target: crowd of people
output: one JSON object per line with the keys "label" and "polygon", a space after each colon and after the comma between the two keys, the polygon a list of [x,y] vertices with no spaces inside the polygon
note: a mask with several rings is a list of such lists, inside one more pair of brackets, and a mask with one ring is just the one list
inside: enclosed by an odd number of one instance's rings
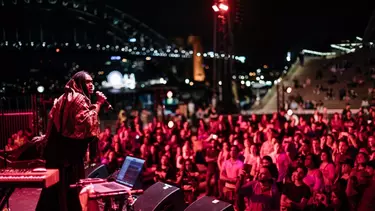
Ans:
{"label": "crowd of people", "polygon": [[[190,118],[178,113],[167,121],[155,118],[150,122],[140,113],[134,112],[127,115],[122,111],[115,127],[106,127],[99,136],[98,141],[91,144],[87,154],[87,163],[99,163],[106,164],[111,174],[119,168],[127,155],[139,157],[146,161],[142,177],[143,183],[147,186],[159,181],[178,186],[183,190],[186,202],[191,203],[202,195],[209,195],[234,204],[237,210],[327,210],[372,210],[375,205],[375,139],[375,107],[362,108],[356,115],[352,113],[348,104],[341,114],[336,113],[330,117],[325,114],[317,112],[313,115],[290,118],[284,110],[271,116],[261,115],[241,116],[219,115],[212,108]],[[15,150],[31,139],[32,134],[30,130],[20,130],[9,138],[6,151]]]}
{"label": "crowd of people", "polygon": [[[368,50],[360,50],[354,53],[345,55],[331,59],[314,59],[301,69],[301,73],[297,74],[290,79],[289,86],[294,88],[293,89],[286,100],[289,108],[294,110],[301,109],[316,109],[321,103],[321,101],[337,102],[337,104],[344,102],[353,104],[355,107],[374,103],[373,87],[374,83],[375,59],[374,61],[375,55],[372,49]],[[329,108],[334,108],[332,105],[336,106],[336,103],[330,103]]]}
{"label": "crowd of people", "polygon": [[257,116],[253,114],[248,118],[244,116],[233,117],[229,115],[207,115],[194,124],[178,114],[168,122],[155,120],[144,125],[138,116],[119,121],[114,132],[109,126],[100,134],[97,155],[88,155],[90,162],[100,162],[108,165],[109,171],[115,171],[121,164],[126,154],[146,159],[143,182],[150,184],[159,181],[178,186],[184,191],[186,203],[191,203],[201,195],[210,195],[234,204],[238,210],[276,210],[280,209],[285,210],[372,210],[375,205],[375,140],[374,136],[375,118],[375,108],[362,109],[356,114],[352,113],[348,105],[341,114],[336,113],[329,119],[318,113],[312,116],[302,116],[297,119],[288,117],[285,111],[273,114],[269,119],[267,115]]}
{"label": "crowd of people", "polygon": [[13,134],[8,139],[5,148],[6,151],[12,151],[17,149],[21,147],[33,137],[33,134],[32,130],[28,128],[29,129],[24,130],[20,130]]}

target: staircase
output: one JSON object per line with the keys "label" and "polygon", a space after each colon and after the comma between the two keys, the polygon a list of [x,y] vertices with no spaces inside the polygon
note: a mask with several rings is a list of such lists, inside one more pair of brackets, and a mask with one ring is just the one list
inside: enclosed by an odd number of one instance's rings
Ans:
{"label": "staircase", "polygon": [[[361,104],[363,98],[367,97],[368,88],[373,87],[373,82],[369,75],[365,76],[364,73],[370,68],[375,66],[368,66],[367,64],[368,58],[374,58],[375,55],[373,51],[367,51],[363,50],[331,59],[317,58],[305,58],[305,66],[300,66],[298,62],[292,65],[287,75],[282,78],[282,82],[285,87],[291,86],[294,90],[289,94],[285,92],[285,101],[292,95],[300,94],[305,101],[309,100],[315,102],[322,101],[327,109],[342,109],[348,101],[340,101],[339,96],[339,90],[343,88],[353,90],[358,94],[357,98],[348,100],[352,108],[360,108]],[[252,110],[275,111],[277,108],[277,95],[276,86],[273,86],[262,100],[259,106],[254,106]],[[330,85],[328,81],[334,73],[332,73],[330,69],[333,64],[339,64],[346,60],[352,63],[351,67],[343,71],[343,75],[336,71],[337,83]],[[333,95],[334,99],[327,99],[325,90],[319,94],[313,93],[317,85],[321,85],[325,88],[333,88]],[[353,88],[348,87],[348,83],[351,83],[354,77],[360,77],[364,79],[364,84]],[[309,77],[311,83],[303,88],[294,89],[293,80],[298,80],[302,86]],[[323,79],[316,80],[316,71],[323,68]],[[361,67],[362,73],[357,72],[357,67]]]}

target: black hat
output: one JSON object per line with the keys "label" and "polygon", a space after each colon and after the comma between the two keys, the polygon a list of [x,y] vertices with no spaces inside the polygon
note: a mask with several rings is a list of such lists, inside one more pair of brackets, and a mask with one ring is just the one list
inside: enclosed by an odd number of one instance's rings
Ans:
{"label": "black hat", "polygon": [[296,157],[296,159],[300,159],[304,160],[305,158],[305,156],[301,154],[298,154]]}
{"label": "black hat", "polygon": [[375,160],[370,160],[372,161],[368,161],[366,165],[366,166],[373,167],[371,168],[375,169]]}
{"label": "black hat", "polygon": [[351,166],[352,168],[354,165],[354,160],[349,158],[346,158],[339,163],[344,164],[346,164]]}

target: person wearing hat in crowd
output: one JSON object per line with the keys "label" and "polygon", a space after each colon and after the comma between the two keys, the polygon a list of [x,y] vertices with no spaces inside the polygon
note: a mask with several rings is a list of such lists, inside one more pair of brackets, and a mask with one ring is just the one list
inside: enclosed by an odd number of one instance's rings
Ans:
{"label": "person wearing hat in crowd", "polygon": [[372,161],[367,162],[365,171],[366,171],[370,180],[369,185],[368,184],[362,195],[362,197],[358,205],[358,210],[363,211],[373,211],[375,207],[375,160],[370,160]]}
{"label": "person wearing hat in crowd", "polygon": [[340,190],[345,190],[347,186],[348,181],[350,177],[350,175],[354,166],[354,160],[348,158],[339,163],[341,167],[338,176],[335,183]]}
{"label": "person wearing hat in crowd", "polygon": [[350,207],[350,210],[357,210],[359,204],[365,191],[371,182],[371,175],[369,175],[367,171],[363,170],[357,170],[353,168],[347,181],[347,185],[345,191],[346,194],[348,198]]}
{"label": "person wearing hat in crowd", "polygon": [[370,160],[372,161],[368,161],[366,165],[366,168],[365,169],[367,173],[368,173],[371,178],[372,176],[372,180],[375,180],[375,160]]}

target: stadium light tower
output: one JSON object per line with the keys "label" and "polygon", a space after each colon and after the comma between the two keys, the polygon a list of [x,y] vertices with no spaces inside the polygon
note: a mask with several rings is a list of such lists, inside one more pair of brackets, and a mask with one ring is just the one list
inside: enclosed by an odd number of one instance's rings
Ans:
{"label": "stadium light tower", "polygon": [[213,58],[213,89],[216,96],[218,95],[220,103],[222,106],[223,112],[228,113],[234,113],[238,111],[238,109],[234,100],[232,76],[233,72],[233,57],[234,53],[233,51],[234,43],[232,23],[232,15],[234,14],[231,10],[234,0],[214,0],[212,7],[214,15],[213,40],[213,50],[215,54]]}
{"label": "stadium light tower", "polygon": [[[282,80],[281,81],[277,81],[276,85],[277,95],[277,111],[279,112],[283,110],[285,110],[285,92],[289,93],[293,90],[290,87],[286,90]],[[290,88],[290,90],[288,89]]]}

